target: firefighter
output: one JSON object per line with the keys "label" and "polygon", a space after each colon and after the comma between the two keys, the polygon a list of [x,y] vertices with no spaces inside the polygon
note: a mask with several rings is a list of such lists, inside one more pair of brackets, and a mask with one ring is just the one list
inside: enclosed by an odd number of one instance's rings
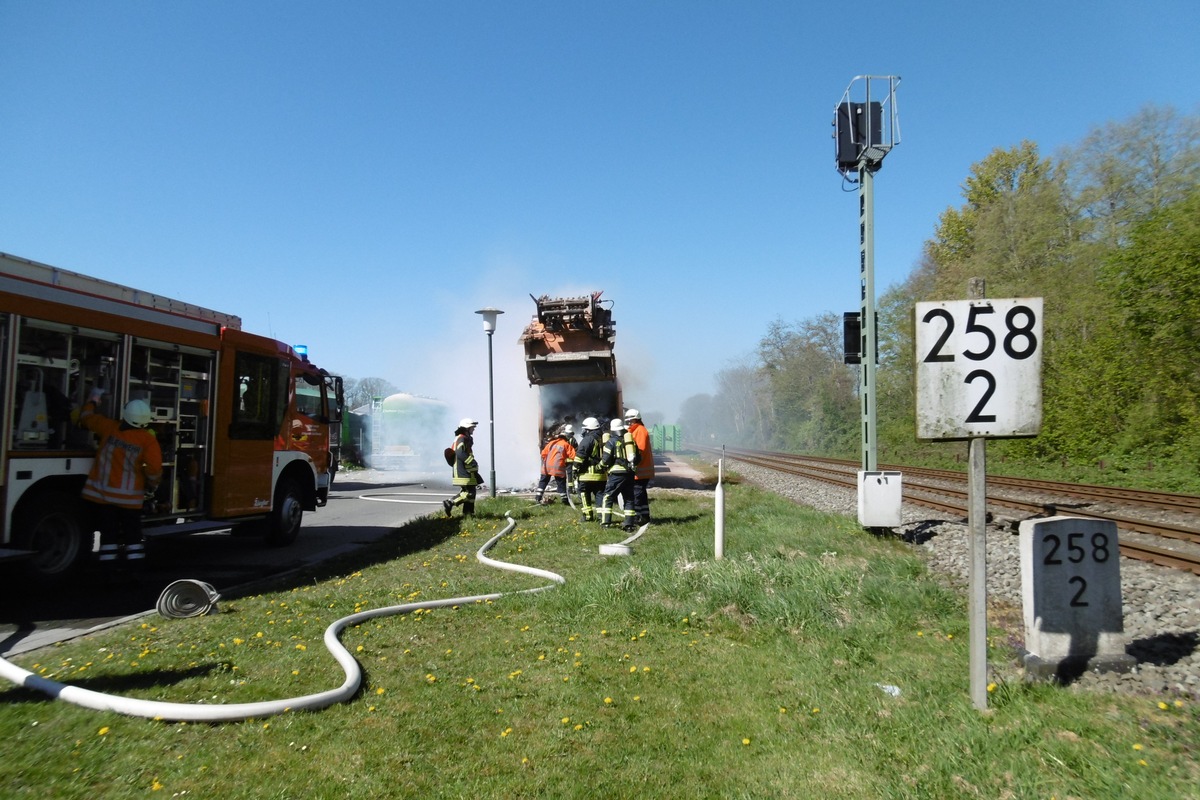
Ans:
{"label": "firefighter", "polygon": [[606,527],[617,524],[613,519],[613,504],[620,498],[622,513],[621,525],[624,530],[631,531],[636,529],[633,505],[633,482],[638,459],[637,446],[631,434],[626,430],[622,419],[613,419],[610,423],[611,434],[604,445],[601,464],[607,469],[608,474],[601,511],[601,524]]}
{"label": "firefighter", "polygon": [[650,481],[654,476],[654,465],[650,433],[643,423],[640,413],[636,408],[626,410],[624,417],[627,428],[637,445],[640,458],[636,468],[633,489],[633,507],[635,512],[637,525],[647,524],[651,522],[648,490]]}
{"label": "firefighter", "polygon": [[455,506],[462,505],[464,517],[473,515],[477,488],[482,482],[477,462],[473,453],[473,432],[479,422],[470,418],[463,418],[455,429],[456,438],[453,446],[454,456],[452,483],[461,489],[454,498],[442,500],[446,516],[450,517]]}
{"label": "firefighter", "polygon": [[583,434],[573,462],[575,479],[578,483],[578,489],[581,499],[581,520],[586,522],[595,520],[595,504],[602,499],[607,477],[601,463],[602,451],[601,434],[599,421],[594,417],[587,417],[582,424]]}
{"label": "firefighter", "polygon": [[567,424],[554,434],[541,451],[541,474],[536,492],[535,502],[539,504],[553,504],[553,498],[544,499],[544,494],[551,478],[554,478],[557,494],[564,504],[568,504],[567,483],[573,476],[573,462],[576,456],[576,450],[573,443],[573,427]]}
{"label": "firefighter", "polygon": [[104,392],[93,388],[88,401],[81,408],[78,419],[79,425],[99,435],[99,446],[81,496],[94,505],[97,528],[100,532],[99,560],[103,562],[142,562],[145,554],[141,515],[147,496],[156,490],[162,476],[162,453],[153,431],[146,429],[152,417],[150,407],[144,400],[134,399],[125,404],[120,421],[109,419],[95,410]]}

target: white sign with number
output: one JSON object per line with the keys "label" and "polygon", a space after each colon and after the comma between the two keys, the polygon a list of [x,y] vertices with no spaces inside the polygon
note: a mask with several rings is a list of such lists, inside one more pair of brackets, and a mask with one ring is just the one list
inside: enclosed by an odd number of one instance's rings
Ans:
{"label": "white sign with number", "polygon": [[915,317],[916,330],[917,438],[930,440],[1035,436],[1040,432],[1042,417],[1041,367],[1043,343],[1042,298],[1015,298],[916,303]]}

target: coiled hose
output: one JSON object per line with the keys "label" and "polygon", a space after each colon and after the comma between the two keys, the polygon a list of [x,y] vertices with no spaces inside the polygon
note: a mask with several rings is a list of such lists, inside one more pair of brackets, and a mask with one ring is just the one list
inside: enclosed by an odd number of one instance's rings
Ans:
{"label": "coiled hose", "polygon": [[507,513],[508,525],[477,550],[476,557],[479,562],[502,570],[522,573],[547,579],[553,582],[544,586],[507,593],[496,593],[401,604],[352,614],[331,623],[324,632],[324,645],[343,669],[345,679],[341,687],[303,696],[269,701],[220,705],[205,705],[146,700],[106,694],[62,683],[38,676],[0,657],[0,676],[17,685],[43,692],[53,697],[82,707],[165,721],[227,722],[267,717],[298,710],[318,710],[350,699],[358,692],[363,674],[358,663],[338,639],[340,631],[371,619],[408,613],[420,609],[432,609],[498,599],[508,594],[533,594],[566,582],[564,577],[550,571],[494,560],[485,554],[516,526],[516,521]]}
{"label": "coiled hose", "polygon": [[212,585],[201,581],[189,579],[182,579],[173,582],[164,589],[156,604],[156,610],[162,616],[168,618],[185,618],[205,615],[216,609],[216,602],[220,599],[220,595]]}

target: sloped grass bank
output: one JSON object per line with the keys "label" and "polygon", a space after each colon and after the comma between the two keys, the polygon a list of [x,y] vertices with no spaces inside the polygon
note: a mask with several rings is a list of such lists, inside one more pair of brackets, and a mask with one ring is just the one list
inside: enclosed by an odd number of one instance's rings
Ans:
{"label": "sloped grass bank", "polygon": [[[163,723],[83,710],[16,687],[0,691],[1,785],[5,797],[704,797],[979,797],[1176,798],[1197,796],[1200,719],[1193,704],[1168,698],[1131,698],[998,681],[987,714],[974,710],[967,696],[967,624],[963,600],[927,575],[917,555],[900,543],[873,539],[845,518],[817,514],[749,486],[728,488],[726,559],[712,561],[712,495],[663,492],[654,497],[655,524],[627,558],[601,558],[596,547],[621,536],[579,522],[568,508],[514,507],[518,524],[491,555],[561,573],[567,585],[540,594],[374,620],[342,636],[366,670],[366,684],[355,700],[323,711],[217,725]],[[474,520],[427,518],[402,528],[369,559],[298,579],[274,592],[226,600],[219,615],[189,620],[153,619],[24,657],[24,667],[90,688],[179,702],[241,702],[305,694],[340,684],[342,675],[320,642],[327,624],[354,611],[412,601],[527,588],[540,581],[478,565],[474,551],[501,528],[512,500],[485,500]],[[998,663],[1012,655],[994,648]]]}

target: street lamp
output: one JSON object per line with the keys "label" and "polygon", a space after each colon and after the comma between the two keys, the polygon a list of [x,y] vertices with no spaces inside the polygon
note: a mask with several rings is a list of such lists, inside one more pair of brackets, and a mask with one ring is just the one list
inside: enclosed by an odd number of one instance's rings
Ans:
{"label": "street lamp", "polygon": [[493,363],[492,354],[492,334],[494,333],[498,316],[504,312],[496,308],[488,307],[474,312],[482,316],[484,329],[487,336],[488,346],[489,400],[489,417],[491,468],[489,484],[491,497],[496,498],[495,445],[494,415]]}

